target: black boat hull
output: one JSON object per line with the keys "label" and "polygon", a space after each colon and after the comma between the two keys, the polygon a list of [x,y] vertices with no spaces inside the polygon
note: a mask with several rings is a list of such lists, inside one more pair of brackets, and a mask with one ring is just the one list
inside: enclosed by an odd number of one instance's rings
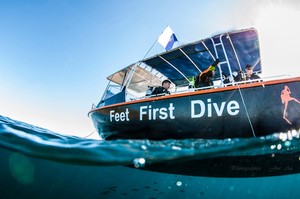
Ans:
{"label": "black boat hull", "polygon": [[300,78],[289,78],[291,79],[276,80],[265,82],[259,82],[198,91],[186,93],[140,100],[101,107],[93,110],[89,113],[99,134],[106,139],[149,139],[153,140],[174,139],[200,138],[211,139],[238,138],[242,138],[263,136],[277,132],[285,132],[289,130],[300,128],[300,96]]}

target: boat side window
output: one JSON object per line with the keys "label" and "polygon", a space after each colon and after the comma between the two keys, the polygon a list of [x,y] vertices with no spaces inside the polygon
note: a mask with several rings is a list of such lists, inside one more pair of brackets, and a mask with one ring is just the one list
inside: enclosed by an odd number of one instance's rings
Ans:
{"label": "boat side window", "polygon": [[110,82],[106,88],[106,89],[100,101],[96,107],[99,107],[110,104],[114,101],[116,102],[119,101],[124,101],[125,96],[125,92],[122,92],[122,86],[120,85],[114,84]]}
{"label": "boat side window", "polygon": [[119,85],[109,85],[105,92],[103,97],[102,100],[104,100],[111,97],[115,95],[121,91],[121,86]]}

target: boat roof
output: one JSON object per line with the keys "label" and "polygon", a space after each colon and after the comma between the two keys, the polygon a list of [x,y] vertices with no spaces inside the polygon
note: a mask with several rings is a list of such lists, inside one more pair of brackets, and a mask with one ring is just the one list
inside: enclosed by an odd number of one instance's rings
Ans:
{"label": "boat roof", "polygon": [[142,60],[136,63],[132,64],[113,74],[108,77],[108,80],[112,81],[120,85],[124,85],[125,83],[127,71],[135,70],[135,74],[130,78],[131,84],[143,84],[147,83],[151,85],[160,84],[162,80],[167,78],[172,81],[175,85],[181,85],[189,83],[189,77],[198,75],[209,67],[213,63],[216,58],[220,59],[219,67],[217,69],[217,75],[222,76],[220,75],[230,76],[235,71],[245,70],[245,67],[248,63],[254,67],[254,72],[261,73],[261,66],[258,34],[255,28],[251,28],[241,30],[228,32],[216,35],[212,37],[177,47],[171,50]]}

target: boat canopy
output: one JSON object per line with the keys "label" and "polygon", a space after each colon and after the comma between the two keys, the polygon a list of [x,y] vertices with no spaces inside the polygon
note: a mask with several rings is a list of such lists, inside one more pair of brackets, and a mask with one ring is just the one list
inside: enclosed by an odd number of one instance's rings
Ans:
{"label": "boat canopy", "polygon": [[159,71],[177,85],[187,83],[189,77],[199,75],[199,73],[205,70],[213,63],[216,58],[220,59],[219,67],[217,72],[226,76],[231,76],[233,72],[242,70],[245,71],[245,66],[250,63],[254,68],[254,72],[261,73],[261,67],[258,36],[256,29],[250,29],[220,34],[213,37],[182,46],[168,52],[143,60],[145,64]]}
{"label": "boat canopy", "polygon": [[257,31],[253,28],[229,32],[221,34],[202,40],[181,46],[171,50],[140,61],[129,66],[109,76],[107,79],[136,93],[144,92],[147,90],[147,86],[160,85],[163,80],[167,78],[170,80],[177,86],[185,85],[189,83],[190,77],[199,75],[203,71],[207,69],[217,58],[220,60],[217,70],[217,77],[225,76],[227,77],[232,76],[233,72],[237,72],[241,70],[245,71],[245,67],[248,63],[253,66],[256,73],[261,73],[261,66],[259,44]]}

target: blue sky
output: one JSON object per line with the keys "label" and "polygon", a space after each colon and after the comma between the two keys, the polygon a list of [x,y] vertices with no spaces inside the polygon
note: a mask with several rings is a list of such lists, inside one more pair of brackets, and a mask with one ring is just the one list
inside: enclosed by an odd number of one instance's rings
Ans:
{"label": "blue sky", "polygon": [[[294,60],[298,57],[300,43],[296,40],[300,34],[299,20],[300,16],[300,3],[296,0],[226,0],[188,0],[184,1],[156,0],[147,1],[137,0],[124,1],[120,0],[26,0],[0,0],[0,87],[1,91],[0,114],[6,116],[65,134],[86,136],[95,130],[87,114],[93,104],[98,102],[107,84],[106,77],[116,71],[143,58],[146,53],[166,26],[170,25],[179,40],[180,44],[188,43],[230,30],[254,27],[259,30],[263,68],[266,73],[273,74],[286,74],[287,71],[300,72],[295,65],[300,65]],[[148,56],[165,51],[160,45],[156,44]]]}

